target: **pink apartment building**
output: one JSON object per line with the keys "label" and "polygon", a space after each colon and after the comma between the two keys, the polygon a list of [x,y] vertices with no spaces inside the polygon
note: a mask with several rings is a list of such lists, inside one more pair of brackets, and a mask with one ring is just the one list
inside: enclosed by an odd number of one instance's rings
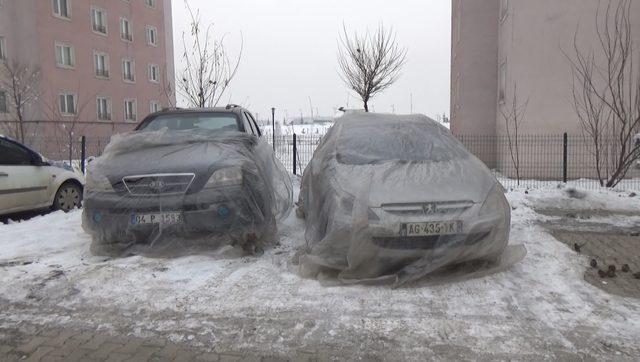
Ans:
{"label": "pink apartment building", "polygon": [[[39,99],[26,107],[27,128],[33,143],[42,145],[44,138],[51,140],[62,134],[68,134],[73,126],[75,135],[85,134],[89,137],[106,137],[114,133],[129,130],[150,112],[175,104],[172,31],[171,0],[0,0],[0,56],[6,61],[29,65],[41,73]],[[9,98],[10,90],[0,88],[0,122],[10,129],[15,117]]]}

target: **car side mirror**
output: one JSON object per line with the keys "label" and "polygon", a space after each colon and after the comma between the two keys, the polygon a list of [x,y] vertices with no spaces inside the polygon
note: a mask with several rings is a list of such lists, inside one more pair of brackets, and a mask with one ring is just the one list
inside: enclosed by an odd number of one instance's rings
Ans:
{"label": "car side mirror", "polygon": [[39,166],[37,167],[45,166],[47,165],[39,154],[34,153],[31,157],[31,162],[33,166]]}

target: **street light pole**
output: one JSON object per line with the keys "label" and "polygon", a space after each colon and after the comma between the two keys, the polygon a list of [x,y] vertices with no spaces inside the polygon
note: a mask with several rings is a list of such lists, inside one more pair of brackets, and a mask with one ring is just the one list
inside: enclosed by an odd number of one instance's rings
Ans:
{"label": "street light pole", "polygon": [[273,149],[275,152],[275,107],[273,107],[271,108],[272,114],[272,141]]}

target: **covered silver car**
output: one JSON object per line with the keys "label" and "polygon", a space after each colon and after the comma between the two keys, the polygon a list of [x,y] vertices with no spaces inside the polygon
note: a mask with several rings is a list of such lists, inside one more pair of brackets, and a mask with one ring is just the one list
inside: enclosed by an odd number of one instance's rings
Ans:
{"label": "covered silver car", "polygon": [[465,261],[478,260],[498,261],[507,245],[510,226],[510,208],[501,186],[486,166],[474,156],[444,127],[425,116],[404,116],[361,113],[347,115],[339,119],[321,142],[304,173],[298,204],[298,215],[305,218],[307,249],[299,259],[301,271],[308,276],[334,271],[342,282],[358,282],[374,280],[391,280],[399,284],[419,278],[443,267]]}

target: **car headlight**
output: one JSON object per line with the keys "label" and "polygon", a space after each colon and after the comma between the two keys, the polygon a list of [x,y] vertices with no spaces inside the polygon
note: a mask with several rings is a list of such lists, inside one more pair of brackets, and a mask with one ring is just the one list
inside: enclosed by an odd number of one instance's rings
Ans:
{"label": "car headlight", "polygon": [[228,167],[222,169],[216,170],[211,176],[207,182],[204,188],[211,188],[225,186],[242,184],[243,180],[243,173],[241,167]]}
{"label": "car headlight", "polygon": [[500,213],[509,212],[510,208],[509,204],[504,195],[504,189],[500,184],[496,184],[493,188],[488,195],[481,208],[481,214],[493,214]]}
{"label": "car headlight", "polygon": [[96,174],[88,173],[86,180],[86,184],[85,188],[89,191],[109,191],[113,190],[111,183],[106,176],[100,174]]}

